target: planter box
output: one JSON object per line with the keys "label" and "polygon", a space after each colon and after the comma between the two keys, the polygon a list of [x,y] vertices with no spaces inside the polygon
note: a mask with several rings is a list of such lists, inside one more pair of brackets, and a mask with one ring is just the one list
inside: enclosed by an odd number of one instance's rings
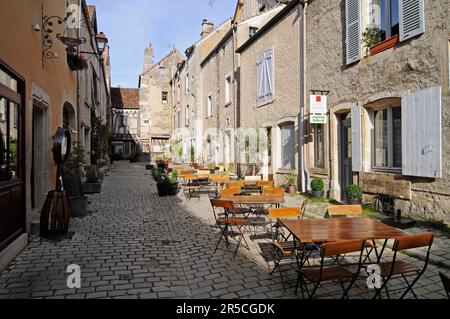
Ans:
{"label": "planter box", "polygon": [[324,191],[314,191],[313,189],[312,193],[313,197],[318,198],[323,198],[324,196]]}
{"label": "planter box", "polygon": [[362,203],[362,199],[347,199],[347,203],[351,205],[361,205]]}
{"label": "planter box", "polygon": [[160,197],[171,196],[176,196],[178,193],[178,184],[157,183],[157,186],[158,194]]}
{"label": "planter box", "polygon": [[399,42],[399,36],[397,35],[379,43],[378,43],[370,48],[370,54],[373,55],[377,54],[384,51],[396,46]]}
{"label": "planter box", "polygon": [[86,194],[90,194],[101,193],[102,189],[102,184],[100,183],[84,183],[83,186],[83,192]]}

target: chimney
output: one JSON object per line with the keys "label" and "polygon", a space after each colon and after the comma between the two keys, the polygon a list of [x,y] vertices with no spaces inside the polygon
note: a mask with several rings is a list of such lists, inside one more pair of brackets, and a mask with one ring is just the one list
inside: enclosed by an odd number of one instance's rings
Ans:
{"label": "chimney", "polygon": [[145,49],[144,58],[144,65],[143,72],[147,71],[153,64],[154,50],[152,47],[152,46],[151,42],[148,47]]}
{"label": "chimney", "polygon": [[202,40],[204,38],[211,33],[214,29],[214,24],[206,19],[205,18],[202,22],[202,31],[201,36]]}

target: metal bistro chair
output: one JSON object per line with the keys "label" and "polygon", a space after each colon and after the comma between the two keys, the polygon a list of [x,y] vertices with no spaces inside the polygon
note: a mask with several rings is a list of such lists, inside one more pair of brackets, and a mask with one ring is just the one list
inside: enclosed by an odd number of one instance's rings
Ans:
{"label": "metal bistro chair", "polygon": [[445,290],[447,295],[448,299],[450,299],[450,277],[448,275],[441,271],[439,274]]}
{"label": "metal bistro chair", "polygon": [[[280,188],[270,188],[264,189],[263,187],[262,191],[262,195],[265,196],[277,196],[284,197],[285,195],[285,190]],[[269,205],[269,207],[264,207],[264,205],[260,205],[259,207],[253,207],[253,213],[258,216],[267,216],[268,214],[268,209],[273,207],[273,205]],[[280,205],[274,205],[277,207]]]}
{"label": "metal bistro chair", "polygon": [[[359,276],[362,266],[362,260],[365,244],[365,240],[350,240],[331,243],[323,243],[321,251],[321,258],[320,267],[313,267],[305,268],[301,267],[298,271],[297,283],[295,292],[297,293],[298,286],[300,285],[303,296],[303,291],[306,290],[309,299],[313,298],[318,288],[325,282],[329,282],[338,281],[343,291],[342,299],[348,298],[348,293]],[[356,273],[344,265],[334,264],[333,261],[338,255],[360,252],[359,260]],[[350,283],[346,288],[343,280],[348,280]],[[313,285],[312,290],[309,290],[307,281]],[[327,263],[331,260],[331,264]]]}
{"label": "metal bistro chair", "polygon": [[[363,211],[361,205],[330,205],[327,210],[326,217],[332,218],[341,217],[359,217],[363,216]],[[377,246],[375,240],[370,241],[366,241],[366,245],[365,249],[366,251],[366,255],[363,261],[364,264],[367,260],[371,262],[370,256],[374,251],[377,261],[379,257]],[[339,259],[336,260],[339,262]]]}
{"label": "metal bistro chair", "polygon": [[189,199],[196,198],[200,199],[200,186],[198,182],[198,178],[196,175],[192,174],[187,174],[182,177],[184,181],[183,185],[182,186],[183,192],[185,197]]}
{"label": "metal bistro chair", "polygon": [[[379,265],[381,269],[381,276],[383,279],[383,284],[376,292],[374,299],[379,298],[381,299],[381,291],[385,289],[388,299],[390,299],[390,292],[387,286],[389,282],[394,276],[397,277],[401,276],[407,285],[407,288],[399,299],[403,299],[410,291],[416,300],[418,296],[413,292],[413,287],[424,273],[428,265],[430,253],[434,237],[434,233],[427,233],[425,234],[406,236],[396,239],[392,249],[394,253],[392,261],[381,263]],[[422,268],[412,265],[397,259],[398,255],[398,252],[422,247],[428,247],[427,255]],[[413,276],[417,276],[410,282],[408,281],[407,277]]]}
{"label": "metal bistro chair", "polygon": [[[215,254],[219,247],[222,240],[225,240],[227,248],[230,246],[230,237],[238,236],[238,240],[236,242],[236,248],[234,251],[233,259],[235,257],[239,248],[244,241],[245,245],[245,248],[249,249],[249,246],[244,236],[244,232],[248,221],[244,218],[236,218],[232,212],[235,208],[232,201],[228,201],[216,199],[210,199],[213,211],[214,216],[216,223],[220,230],[220,237],[213,254]],[[233,231],[233,226],[238,232]]]}
{"label": "metal bistro chair", "polygon": [[291,259],[297,256],[297,252],[307,250],[311,252],[317,248],[312,244],[304,245],[306,244],[297,243],[289,240],[290,235],[286,236],[280,234],[280,230],[281,226],[280,219],[292,219],[294,218],[301,219],[303,215],[302,210],[296,207],[292,208],[270,208],[268,217],[272,226],[272,230],[275,229],[275,233],[272,232],[275,262],[271,274],[273,274],[276,270],[278,268],[284,289],[286,289],[285,283],[280,265],[280,262],[284,259]]}

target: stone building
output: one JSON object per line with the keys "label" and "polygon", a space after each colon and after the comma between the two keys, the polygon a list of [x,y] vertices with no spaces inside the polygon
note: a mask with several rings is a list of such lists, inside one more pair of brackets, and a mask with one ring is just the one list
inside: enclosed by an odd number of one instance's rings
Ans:
{"label": "stone building", "polygon": [[[325,125],[321,124],[308,125],[305,158],[308,179],[315,177],[324,178],[331,198],[346,200],[346,187],[351,184],[362,185],[367,199],[380,194],[395,196],[397,208],[404,214],[426,219],[450,221],[450,119],[449,65],[450,1],[366,0],[311,1],[306,10],[305,82],[305,109],[309,113],[311,107],[307,93],[318,90],[327,96],[328,112]],[[376,29],[380,43],[371,43],[364,41],[363,32]],[[311,123],[313,115],[305,114],[305,120]]]}
{"label": "stone building", "polygon": [[81,38],[85,38],[87,41],[79,47],[87,62],[87,68],[77,72],[79,84],[77,116],[78,120],[77,135],[77,139],[85,154],[85,164],[96,164],[97,158],[108,157],[109,154],[97,154],[98,150],[97,143],[94,138],[96,134],[95,129],[95,125],[96,121],[105,125],[107,124],[110,116],[111,105],[110,88],[110,79],[108,78],[106,66],[109,62],[109,48],[107,47],[102,54],[99,54],[97,43],[97,37],[100,35],[106,37],[103,33],[100,34],[98,30],[96,10],[95,6],[87,5],[85,1],[81,1],[82,16],[84,21],[81,25],[79,33]]}
{"label": "stone building", "polygon": [[[78,103],[79,81],[67,53],[69,48],[55,36],[59,33],[68,37],[78,37],[79,28],[69,28],[63,21],[60,25],[57,20],[72,14],[66,5],[75,5],[76,14],[88,19],[85,1],[81,1],[81,12],[78,6],[79,1],[28,0],[0,1],[0,28],[8,31],[0,34],[0,129],[0,270],[26,246],[32,221],[37,219],[48,191],[55,188],[56,172],[51,152],[54,134],[59,127],[71,128],[72,139],[76,141],[80,116]],[[50,26],[54,32],[47,32]],[[107,107],[107,100],[103,105]]]}
{"label": "stone building", "polygon": [[229,19],[214,29],[214,24],[206,20],[202,20],[202,30],[200,40],[191,46],[185,52],[187,58],[178,65],[178,69],[172,80],[173,102],[173,114],[172,123],[176,136],[175,138],[180,145],[175,148],[180,150],[180,154],[173,154],[177,156],[181,154],[180,160],[187,162],[193,160],[198,163],[203,163],[203,144],[205,109],[205,101],[203,91],[203,87],[204,80],[202,75],[201,62],[211,51],[214,47],[222,38],[230,28],[231,24],[231,19]]}
{"label": "stone building", "polygon": [[143,147],[143,152],[147,160],[153,161],[165,158],[170,156],[170,139],[172,131],[171,123],[172,113],[172,100],[171,87],[170,83],[173,75],[175,74],[178,63],[182,61],[183,57],[177,49],[174,49],[157,63],[153,62],[154,51],[151,45],[145,50],[144,67],[143,73],[140,76],[139,86],[140,92],[140,112],[141,116],[140,129],[141,139]]}
{"label": "stone building", "polygon": [[111,154],[115,160],[119,160],[135,158],[141,153],[140,128],[140,112],[139,89],[121,88],[121,87],[111,89],[112,105],[112,111],[113,115],[112,122],[113,134],[112,139]]}
{"label": "stone building", "polygon": [[[202,74],[204,110],[205,114],[203,122],[204,130],[208,132],[203,147],[203,157],[205,162],[213,163],[217,166],[222,166],[229,171],[233,171],[237,168],[238,154],[235,150],[235,138],[241,123],[239,119],[242,113],[250,115],[247,108],[239,108],[240,104],[241,88],[246,91],[247,83],[241,83],[241,56],[235,53],[236,49],[257,34],[258,30],[283,9],[284,5],[274,1],[239,1],[232,23],[224,36],[201,63],[201,70]],[[242,173],[245,174],[247,164],[254,163],[241,163]],[[260,173],[258,168],[256,173]]]}
{"label": "stone building", "polygon": [[[298,116],[300,108],[300,84],[299,53],[300,47],[299,8],[298,1],[294,1],[280,10],[251,37],[235,51],[240,54],[239,93],[240,112],[239,127],[246,130],[254,130],[245,133],[247,138],[255,138],[260,134],[258,150],[248,150],[246,146],[240,148],[239,160],[247,169],[240,174],[261,174],[266,178],[273,178],[278,185],[283,185],[289,173],[297,175],[299,168],[300,145]],[[257,167],[248,172],[249,164]]]}

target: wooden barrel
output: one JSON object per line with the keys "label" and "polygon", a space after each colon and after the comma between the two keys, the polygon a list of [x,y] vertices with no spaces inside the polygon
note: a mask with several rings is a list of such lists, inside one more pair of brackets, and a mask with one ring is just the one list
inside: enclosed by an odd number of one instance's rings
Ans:
{"label": "wooden barrel", "polygon": [[69,226],[70,213],[70,209],[68,201],[65,192],[51,191],[48,194],[41,213],[40,224],[40,236],[45,238],[53,236],[58,236],[67,234]]}

